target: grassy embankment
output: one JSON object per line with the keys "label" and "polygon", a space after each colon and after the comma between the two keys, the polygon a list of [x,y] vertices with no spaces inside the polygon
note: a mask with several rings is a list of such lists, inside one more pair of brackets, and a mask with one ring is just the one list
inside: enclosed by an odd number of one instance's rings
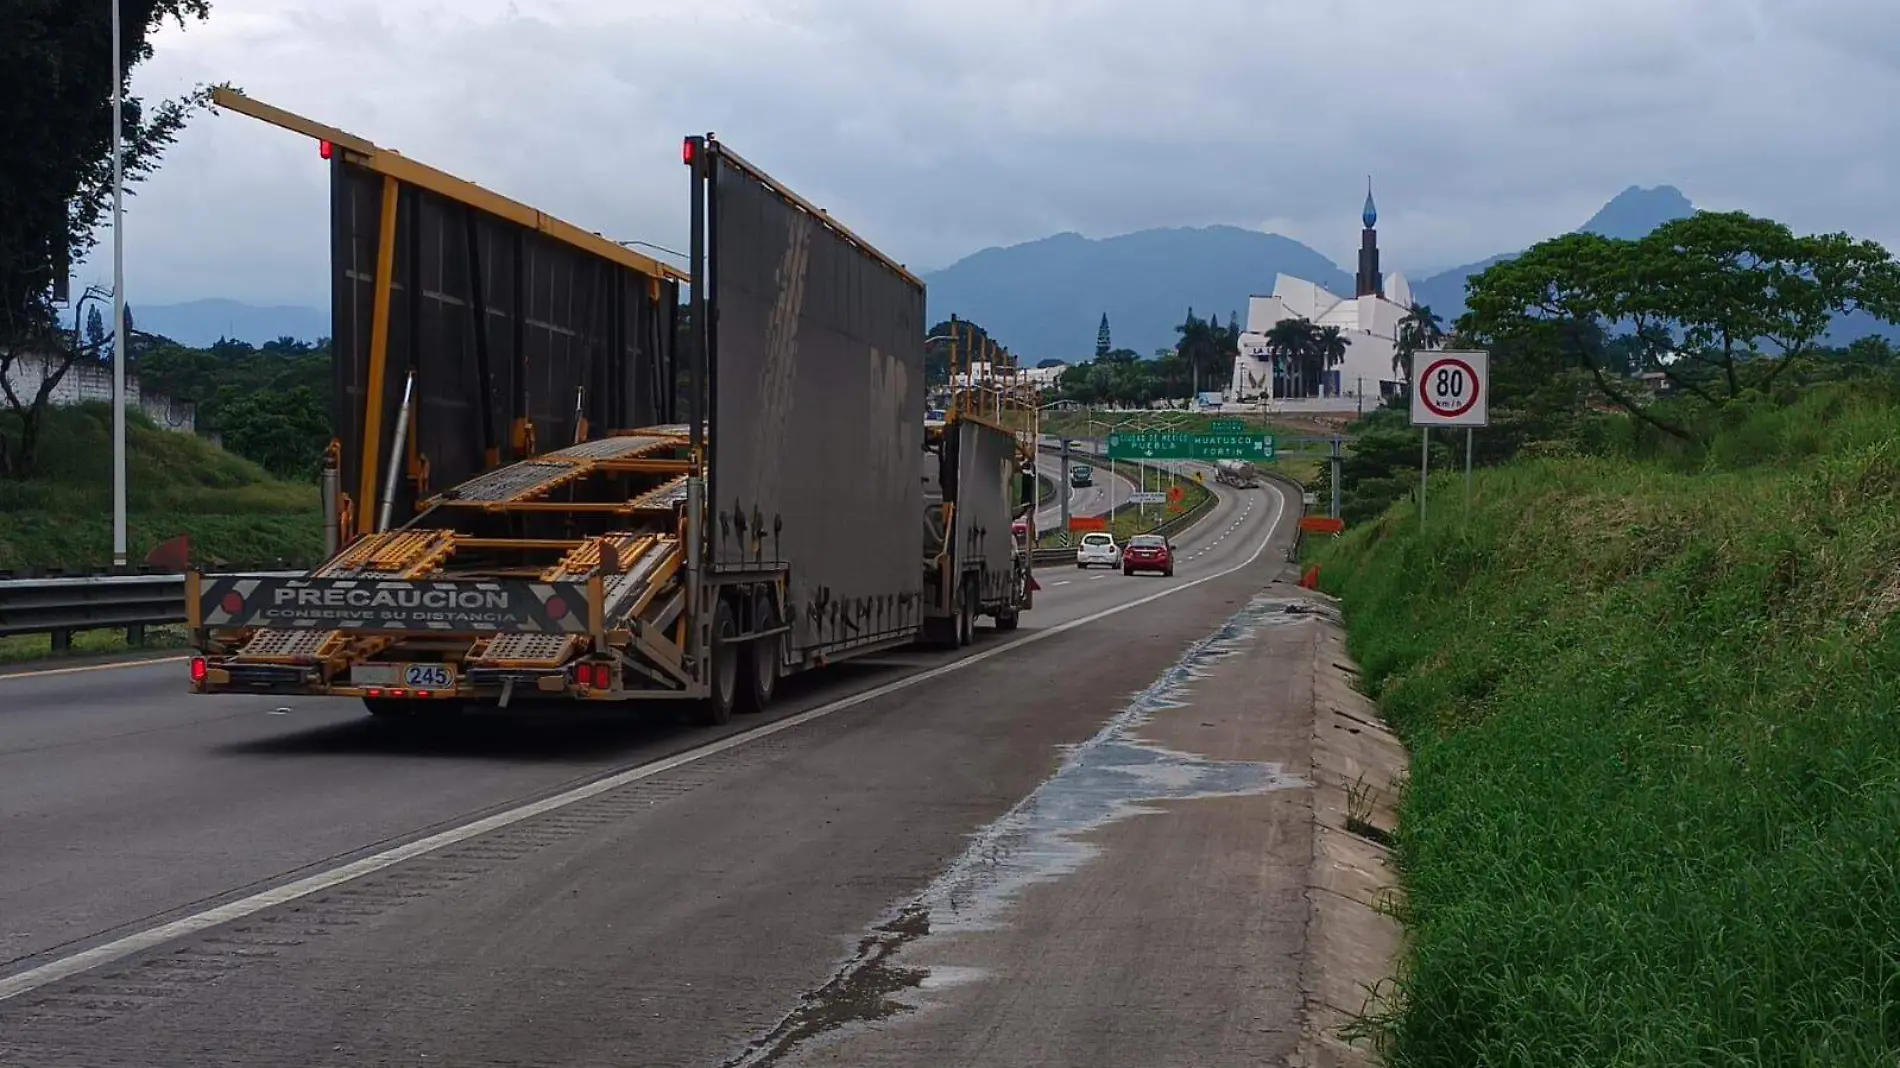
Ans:
{"label": "grassy embankment", "polygon": [[1389,1025],[1395,1065],[1891,1065],[1900,1037],[1900,530],[1900,404],[1829,391],[1784,410],[1736,411],[1703,457],[1532,460],[1481,473],[1469,524],[1460,522],[1456,482],[1447,478],[1423,534],[1408,502],[1322,550],[1323,585],[1343,594],[1363,676],[1413,753],[1397,846],[1412,942]]}
{"label": "grassy embankment", "polygon": [[[311,564],[321,555],[321,532],[316,488],[273,480],[259,468],[194,436],[161,430],[134,412],[127,425],[128,546],[132,563],[140,563],[155,545],[181,534],[190,535],[193,563],[208,565]],[[30,480],[0,480],[0,571],[99,570],[110,565],[112,503],[110,409],[102,404],[48,411],[43,427],[39,468]],[[50,648],[44,635],[0,639],[0,661],[42,655]],[[123,647],[121,635],[75,635],[74,652],[104,652]]]}

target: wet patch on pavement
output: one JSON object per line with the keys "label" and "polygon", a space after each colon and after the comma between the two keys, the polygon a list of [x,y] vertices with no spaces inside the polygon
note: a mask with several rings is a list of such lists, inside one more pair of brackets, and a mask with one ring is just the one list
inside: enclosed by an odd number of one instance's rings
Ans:
{"label": "wet patch on pavement", "polygon": [[930,933],[929,915],[921,905],[913,904],[900,911],[895,918],[878,926],[860,941],[855,955],[828,983],[811,993],[771,1031],[722,1064],[720,1068],[765,1068],[776,1063],[806,1042],[821,1035],[846,1033],[849,1028],[886,1018],[908,1007],[892,997],[896,992],[925,985],[930,978],[927,969],[897,966],[892,959],[905,945]]}
{"label": "wet patch on pavement", "polygon": [[1119,820],[1160,811],[1156,803],[1253,796],[1308,784],[1275,762],[1220,761],[1164,747],[1140,737],[1140,730],[1162,714],[1192,705],[1192,689],[1222,660],[1248,652],[1261,628],[1299,623],[1311,610],[1311,603],[1261,595],[1252,600],[1208,637],[1190,646],[1175,664],[1086,741],[1065,749],[1058,771],[1011,810],[975,834],[969,846],[924,892],[860,941],[856,954],[821,988],[806,996],[788,1017],[721,1068],[758,1068],[780,1062],[816,1039],[831,1039],[921,1005],[912,992],[938,990],[985,978],[978,968],[904,966],[895,958],[919,940],[1006,927],[1008,907],[1025,889],[1058,880],[1080,869],[1102,851],[1088,835]]}

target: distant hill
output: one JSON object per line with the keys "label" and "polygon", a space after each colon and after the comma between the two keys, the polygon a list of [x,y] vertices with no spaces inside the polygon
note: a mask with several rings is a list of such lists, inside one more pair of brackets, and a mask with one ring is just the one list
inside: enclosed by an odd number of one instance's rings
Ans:
{"label": "distant hill", "polygon": [[[1101,314],[1108,314],[1115,344],[1144,353],[1175,342],[1174,329],[1191,305],[1201,317],[1239,312],[1244,322],[1247,296],[1269,292],[1276,274],[1283,273],[1313,281],[1339,294],[1351,291],[1353,275],[1306,245],[1284,236],[1227,226],[1196,229],[1156,229],[1095,241],[1070,232],[1006,248],[988,248],[927,276],[931,322],[955,313],[975,320],[1016,351],[1035,360],[1052,357],[1073,361],[1091,356]],[[1677,188],[1665,185],[1647,189],[1631,186],[1611,200],[1579,228],[1618,237],[1639,237],[1669,220],[1693,213],[1693,205]],[[1462,313],[1465,278],[1518,253],[1513,251],[1410,281],[1416,301],[1431,305],[1448,323]],[[1404,264],[1385,264],[1404,272]]]}
{"label": "distant hill", "polygon": [[230,300],[213,298],[175,304],[133,304],[134,327],[140,331],[161,335],[192,347],[206,347],[223,338],[245,341],[255,346],[286,335],[309,343],[331,334],[330,310],[296,305],[257,306]]}
{"label": "distant hill", "polygon": [[1175,329],[1191,306],[1200,317],[1239,315],[1244,323],[1248,295],[1269,288],[1276,273],[1294,274],[1337,290],[1351,288],[1351,277],[1320,253],[1291,238],[1228,226],[1147,230],[1097,241],[1070,232],[1010,247],[985,249],[926,276],[932,323],[956,313],[976,321],[1014,351],[1035,361],[1050,357],[1073,361],[1091,357],[1101,316],[1107,312],[1115,345],[1146,354],[1176,341]]}

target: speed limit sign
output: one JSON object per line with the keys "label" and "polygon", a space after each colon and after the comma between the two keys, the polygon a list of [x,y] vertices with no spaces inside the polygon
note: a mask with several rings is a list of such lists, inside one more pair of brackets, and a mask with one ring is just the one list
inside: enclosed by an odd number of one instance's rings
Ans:
{"label": "speed limit sign", "polygon": [[1413,359],[1416,370],[1411,405],[1411,423],[1416,427],[1488,427],[1488,353],[1483,351],[1435,351],[1417,353]]}

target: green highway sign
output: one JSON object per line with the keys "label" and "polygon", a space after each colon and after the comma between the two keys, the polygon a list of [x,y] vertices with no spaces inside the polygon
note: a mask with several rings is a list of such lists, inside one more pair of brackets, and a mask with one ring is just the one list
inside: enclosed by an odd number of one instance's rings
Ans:
{"label": "green highway sign", "polygon": [[1209,421],[1209,431],[1218,434],[1232,434],[1245,432],[1247,426],[1242,420],[1234,419],[1218,419]]}
{"label": "green highway sign", "polygon": [[1271,435],[1260,433],[1191,433],[1165,431],[1137,433],[1127,432],[1109,434],[1108,451],[1111,459],[1130,460],[1207,460],[1230,459],[1270,461],[1275,458],[1275,441]]}

